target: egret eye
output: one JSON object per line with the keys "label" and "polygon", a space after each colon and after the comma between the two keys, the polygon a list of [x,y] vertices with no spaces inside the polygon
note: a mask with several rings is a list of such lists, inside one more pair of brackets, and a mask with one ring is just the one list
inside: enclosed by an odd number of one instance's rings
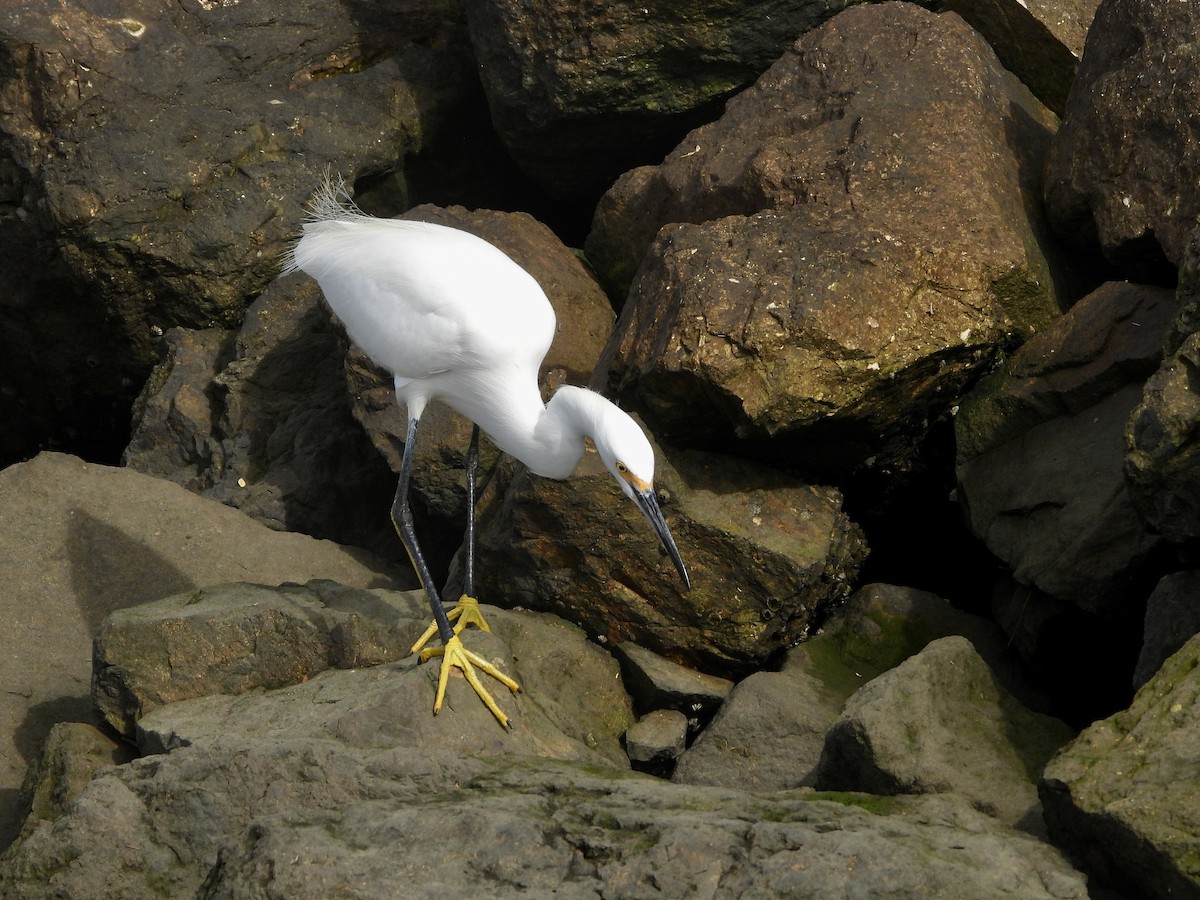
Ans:
{"label": "egret eye", "polygon": [[617,461],[616,464],[617,471],[622,474],[627,474],[628,470],[627,466],[621,461]]}

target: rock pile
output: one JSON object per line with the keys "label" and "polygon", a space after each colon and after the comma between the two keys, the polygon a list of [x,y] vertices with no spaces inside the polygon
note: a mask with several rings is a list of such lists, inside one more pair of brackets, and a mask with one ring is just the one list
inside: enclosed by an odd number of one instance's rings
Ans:
{"label": "rock pile", "polygon": [[[1192,122],[1200,120],[1196,5],[1135,0],[745,4],[608,4],[587,13],[560,0],[183,3],[122,13],[91,3],[0,9],[0,421],[0,557],[8,561],[0,814],[0,894],[16,897],[487,895],[1041,897],[1200,895],[1200,764],[1198,606],[1200,362],[1200,196]],[[560,330],[542,373],[545,389],[588,382],[635,412],[655,441],[662,506],[694,578],[689,593],[592,453],[565,483],[536,478],[483,442],[477,582],[495,632],[468,632],[466,643],[520,680],[522,692],[497,698],[515,726],[506,734],[456,677],[441,715],[430,714],[437,668],[407,654],[427,615],[387,518],[405,433],[387,378],[350,345],[307,278],[274,276],[324,169],[341,171],[366,211],[447,223],[486,236],[536,276],[555,305]],[[413,495],[418,525],[447,600],[459,592],[467,423],[435,406],[425,418]]]}

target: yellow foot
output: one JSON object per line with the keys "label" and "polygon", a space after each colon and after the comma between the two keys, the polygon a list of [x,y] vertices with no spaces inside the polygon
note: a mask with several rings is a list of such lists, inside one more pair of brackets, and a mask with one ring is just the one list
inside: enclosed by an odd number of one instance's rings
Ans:
{"label": "yellow foot", "polygon": [[426,648],[420,652],[420,661],[424,662],[435,656],[442,656],[441,666],[433,713],[437,714],[442,705],[451,667],[460,669],[468,682],[488,708],[504,727],[510,727],[509,720],[480,681],[475,667],[498,680],[515,693],[520,690],[518,683],[503,673],[493,665],[478,655],[466,649],[456,633],[445,646]]}
{"label": "yellow foot", "polygon": [[[477,600],[464,594],[453,609],[449,611],[448,618],[451,623],[457,622],[454,627],[454,634],[459,634],[467,624],[474,624],[482,630],[490,632],[490,628],[483,618]],[[411,648],[411,652],[419,652],[437,633],[437,623],[433,622]]]}

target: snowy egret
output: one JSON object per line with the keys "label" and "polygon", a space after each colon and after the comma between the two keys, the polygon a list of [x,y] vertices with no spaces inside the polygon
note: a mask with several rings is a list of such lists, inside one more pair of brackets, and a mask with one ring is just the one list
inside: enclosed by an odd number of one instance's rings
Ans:
{"label": "snowy egret", "polygon": [[[479,428],[487,432],[497,446],[543,477],[567,478],[581,461],[588,436],[620,488],[645,514],[687,587],[691,582],[653,490],[654,457],[650,443],[634,420],[610,401],[590,390],[563,385],[545,405],[538,390],[538,369],[551,344],[556,325],[554,311],[536,280],[495,246],[467,232],[437,224],[371,217],[352,202],[342,181],[327,176],[310,206],[310,215],[284,266],[284,273],[301,270],[313,277],[351,338],[368,356],[394,376],[397,399],[407,408],[407,432],[392,519],[430,601],[435,622],[413,648],[424,662],[436,654],[443,657],[433,712],[440,710],[450,668],[457,667],[503,726],[509,722],[473,670],[479,668],[516,692],[518,684],[462,645],[459,633],[469,621],[487,630],[474,597],[474,479]],[[428,403],[437,398],[475,423],[466,457],[468,500],[464,594],[449,615],[443,608],[415,535],[408,494],[418,423]],[[434,633],[440,636],[442,647],[421,649]]]}

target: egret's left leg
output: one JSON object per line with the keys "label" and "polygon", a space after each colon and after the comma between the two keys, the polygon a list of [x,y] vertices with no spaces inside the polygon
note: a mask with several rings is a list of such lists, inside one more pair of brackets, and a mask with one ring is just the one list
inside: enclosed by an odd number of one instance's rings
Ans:
{"label": "egret's left leg", "polygon": [[[475,532],[476,477],[478,465],[479,426],[473,425],[471,437],[464,463],[466,478],[466,521],[464,590],[455,607],[448,612],[448,620],[454,624],[454,633],[458,634],[469,624],[474,624],[482,630],[490,632],[490,627],[483,618],[474,594]],[[437,622],[433,622],[412,647],[412,652],[420,651],[438,632]]]}
{"label": "egret's left leg", "polygon": [[408,494],[411,475],[413,455],[418,427],[418,418],[410,417],[399,482],[391,513],[393,522],[430,601],[434,618],[433,633],[440,635],[442,646],[423,650],[420,655],[422,663],[435,656],[443,657],[433,713],[438,712],[443,702],[450,669],[459,668],[476,693],[503,726],[510,727],[509,720],[480,681],[473,669],[477,668],[496,678],[513,692],[519,691],[519,685],[486,660],[465,648],[458,635],[451,627],[448,616],[443,610],[430,573],[417,541]]}

